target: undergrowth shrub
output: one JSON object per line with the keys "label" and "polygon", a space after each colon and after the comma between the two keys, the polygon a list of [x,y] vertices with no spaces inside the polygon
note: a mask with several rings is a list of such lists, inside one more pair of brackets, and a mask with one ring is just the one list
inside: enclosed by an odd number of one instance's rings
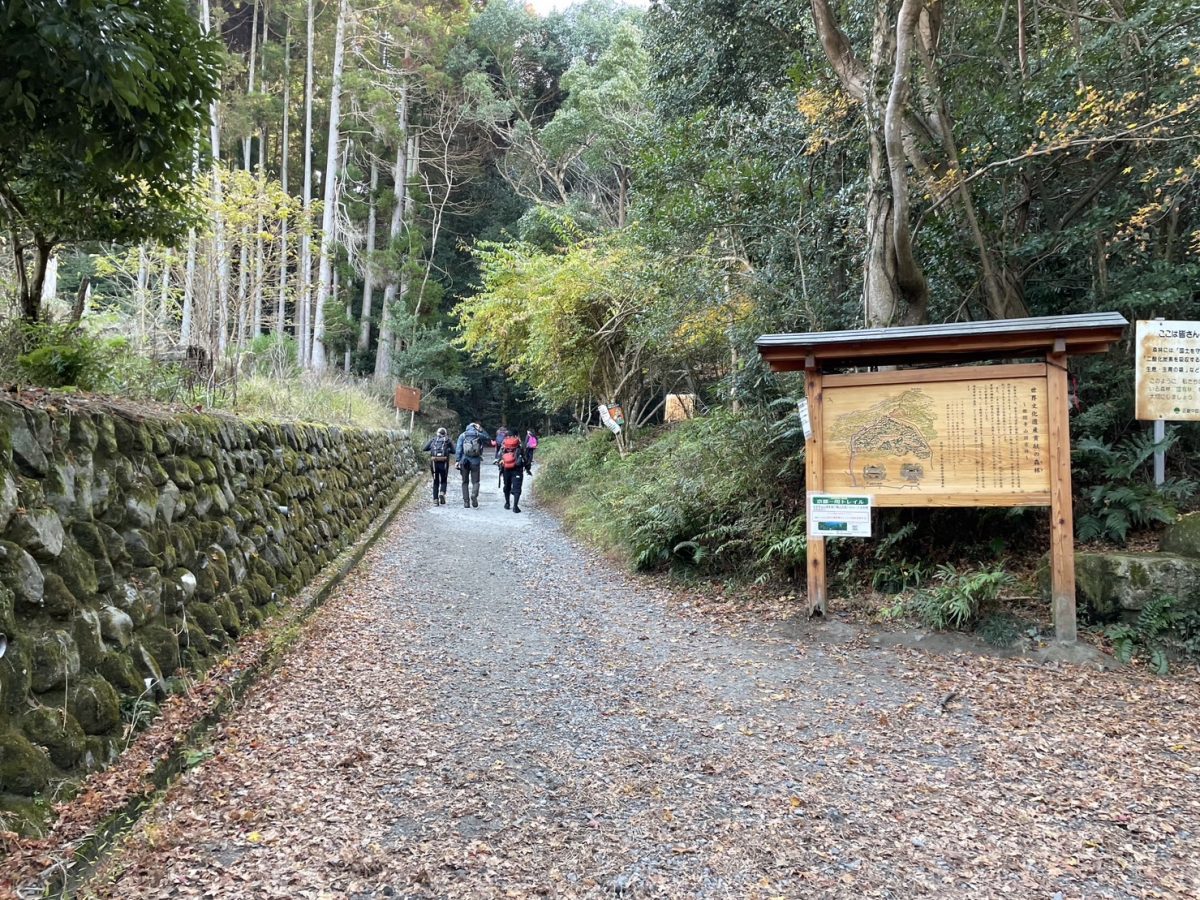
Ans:
{"label": "undergrowth shrub", "polygon": [[1134,434],[1114,446],[1098,439],[1084,439],[1076,446],[1075,455],[1084,479],[1089,483],[1082,493],[1085,502],[1076,532],[1081,541],[1104,540],[1123,545],[1130,531],[1173,522],[1181,504],[1195,497],[1198,486],[1195,480],[1185,477],[1168,478],[1162,486],[1155,486],[1146,466],[1156,451],[1166,451],[1177,441],[1177,433],[1172,433],[1165,440],[1155,443],[1151,432],[1143,431]]}
{"label": "undergrowth shrub", "polygon": [[936,586],[918,591],[912,601],[913,612],[928,626],[936,629],[963,628],[973,623],[984,606],[996,600],[1003,589],[1015,583],[1014,576],[999,568],[985,568],[960,571],[949,564],[939,566],[935,576]]}
{"label": "undergrowth shrub", "polygon": [[1114,654],[1121,662],[1129,662],[1136,659],[1144,662],[1159,675],[1167,675],[1170,665],[1170,656],[1172,652],[1194,658],[1200,655],[1200,603],[1196,597],[1189,603],[1180,603],[1175,597],[1164,595],[1151,600],[1132,622],[1119,622],[1104,626],[1103,633],[1112,645]]}
{"label": "undergrowth shrub", "polygon": [[636,568],[646,570],[669,568],[707,573],[790,574],[804,559],[804,495],[802,469],[802,439],[791,433],[791,422],[779,426],[768,413],[734,413],[722,410],[669,427],[622,459],[617,452],[611,435],[598,431],[587,437],[551,438],[540,451],[539,495],[562,504],[567,520],[586,535],[627,557]]}
{"label": "undergrowth shrub", "polygon": [[252,418],[282,419],[351,425],[359,427],[388,429],[408,426],[407,416],[399,425],[383,399],[368,383],[332,373],[321,376],[306,373],[292,377],[272,377],[264,375],[253,375],[238,379],[235,390],[225,391],[213,398],[215,406]]}
{"label": "undergrowth shrub", "polygon": [[103,333],[86,321],[82,323],[10,323],[0,341],[0,378],[47,388],[68,388],[113,395],[136,400],[156,400],[169,402],[178,399],[183,389],[184,380],[179,366],[151,359],[139,353],[127,337]]}

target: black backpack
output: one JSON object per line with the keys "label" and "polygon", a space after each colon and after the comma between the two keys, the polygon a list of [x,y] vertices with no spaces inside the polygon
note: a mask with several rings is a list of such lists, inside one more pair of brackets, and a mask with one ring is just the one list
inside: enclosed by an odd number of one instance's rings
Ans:
{"label": "black backpack", "polygon": [[440,436],[435,437],[431,445],[431,460],[438,462],[448,461],[451,444],[449,437]]}

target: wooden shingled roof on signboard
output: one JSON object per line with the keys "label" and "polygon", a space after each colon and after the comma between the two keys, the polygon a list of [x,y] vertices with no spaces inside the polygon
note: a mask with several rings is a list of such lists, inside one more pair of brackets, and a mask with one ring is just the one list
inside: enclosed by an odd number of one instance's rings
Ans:
{"label": "wooden shingled roof on signboard", "polygon": [[1121,336],[1128,322],[1120,313],[1108,312],[1057,316],[842,331],[760,335],[756,343],[760,353],[775,371],[798,371],[810,367],[829,369],[882,365],[914,365],[1041,357],[1052,351],[1074,355],[1106,352]]}

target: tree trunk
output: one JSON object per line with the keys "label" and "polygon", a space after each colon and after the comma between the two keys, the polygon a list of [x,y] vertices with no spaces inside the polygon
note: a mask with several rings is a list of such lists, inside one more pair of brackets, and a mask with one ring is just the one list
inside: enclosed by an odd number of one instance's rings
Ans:
{"label": "tree trunk", "polygon": [[316,302],[313,314],[313,341],[311,367],[318,372],[326,368],[326,359],[324,315],[332,280],[333,259],[336,241],[336,210],[340,141],[339,137],[341,86],[344,63],[344,41],[347,0],[339,0],[330,101],[322,234]]}
{"label": "tree trunk", "polygon": [[373,285],[376,221],[376,195],[378,184],[378,162],[372,154],[370,174],[370,190],[369,194],[364,273],[364,279],[360,329],[357,346],[360,351],[368,350],[370,341]]}
{"label": "tree trunk", "polygon": [[[216,310],[216,347],[209,346],[209,352],[215,350],[218,357],[224,356],[227,346],[227,328],[230,272],[225,240],[225,227],[223,211],[223,186],[220,173],[220,144],[218,110],[218,104],[215,99],[210,105],[210,137],[212,160],[212,191],[214,213],[213,230],[213,255],[216,263],[217,289],[215,301]],[[209,0],[202,0],[203,31],[206,35],[211,32],[211,21]]]}
{"label": "tree trunk", "polygon": [[393,307],[396,301],[398,284],[396,268],[400,263],[395,250],[401,236],[407,202],[408,150],[408,88],[405,84],[401,90],[399,114],[399,132],[396,161],[393,173],[393,188],[394,204],[389,233],[389,246],[393,252],[392,266],[382,301],[380,331],[376,354],[375,377],[382,382],[391,379],[393,334]]}
{"label": "tree trunk", "polygon": [[[280,179],[283,195],[288,196],[289,131],[290,77],[290,15],[286,18],[285,33],[283,102],[283,114],[280,159]],[[288,270],[288,218],[285,214],[280,220],[279,285],[276,307],[274,330],[277,337],[282,338],[285,332],[285,320]]]}
{"label": "tree trunk", "polygon": [[[252,96],[255,88],[256,58],[260,4],[258,0],[254,0],[252,19],[252,27],[251,44],[249,49],[247,97]],[[243,152],[244,168],[246,172],[251,172],[251,149],[253,126],[250,132],[243,137]]]}
{"label": "tree trunk", "polygon": [[864,317],[867,328],[921,323],[927,319],[928,285],[913,252],[908,212],[908,183],[903,130],[912,27],[923,5],[919,0],[903,0],[899,22],[908,24],[908,42],[903,53],[896,50],[891,36],[892,23],[881,7],[874,26],[872,70],[883,70],[892,65],[893,76],[886,102],[880,95],[878,81],[854,52],[845,34],[839,29],[828,0],[811,0],[814,22],[826,56],[843,89],[862,106],[867,127],[869,148],[865,225],[866,245],[864,257],[863,297]]}
{"label": "tree trunk", "polygon": [[138,268],[134,298],[138,331],[138,338],[142,342],[142,346],[146,346],[150,329],[148,323],[150,318],[148,312],[150,304],[149,287],[149,265],[146,244],[142,242],[138,249]]}
{"label": "tree trunk", "polygon": [[180,345],[187,347],[191,341],[192,321],[194,313],[194,297],[197,256],[197,240],[195,228],[191,228],[188,233],[187,248],[187,255],[185,268],[180,328]]}
{"label": "tree trunk", "polygon": [[301,291],[298,330],[299,365],[308,367],[311,347],[310,339],[312,259],[311,244],[312,155],[313,139],[312,126],[314,43],[314,9],[313,0],[307,0],[307,46],[305,88],[305,130],[303,196],[303,211],[305,227],[301,237]]}
{"label": "tree trunk", "polygon": [[264,222],[263,208],[266,197],[265,173],[266,169],[266,132],[264,128],[260,132],[259,153],[257,230],[255,240],[255,278],[253,290],[253,312],[251,336],[252,341],[262,333],[265,267]]}
{"label": "tree trunk", "polygon": [[[160,301],[157,311],[155,325],[156,338],[153,349],[158,352],[160,339],[165,335],[170,303],[170,284],[172,251],[165,251],[164,256],[160,281]],[[165,349],[166,340],[163,343],[162,349]]]}

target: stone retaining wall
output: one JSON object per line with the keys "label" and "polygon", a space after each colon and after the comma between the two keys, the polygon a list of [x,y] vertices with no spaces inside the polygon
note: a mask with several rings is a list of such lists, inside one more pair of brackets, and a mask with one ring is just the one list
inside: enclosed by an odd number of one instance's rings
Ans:
{"label": "stone retaining wall", "polygon": [[14,808],[55,780],[107,764],[120,748],[128,722],[163,697],[176,670],[202,671],[223,645],[261,622],[276,598],[299,591],[388,505],[403,479],[416,468],[412,444],[401,434],[309,425],[257,423],[200,415],[143,419],[112,410],[23,406],[0,400],[0,738],[0,796],[0,807]]}

